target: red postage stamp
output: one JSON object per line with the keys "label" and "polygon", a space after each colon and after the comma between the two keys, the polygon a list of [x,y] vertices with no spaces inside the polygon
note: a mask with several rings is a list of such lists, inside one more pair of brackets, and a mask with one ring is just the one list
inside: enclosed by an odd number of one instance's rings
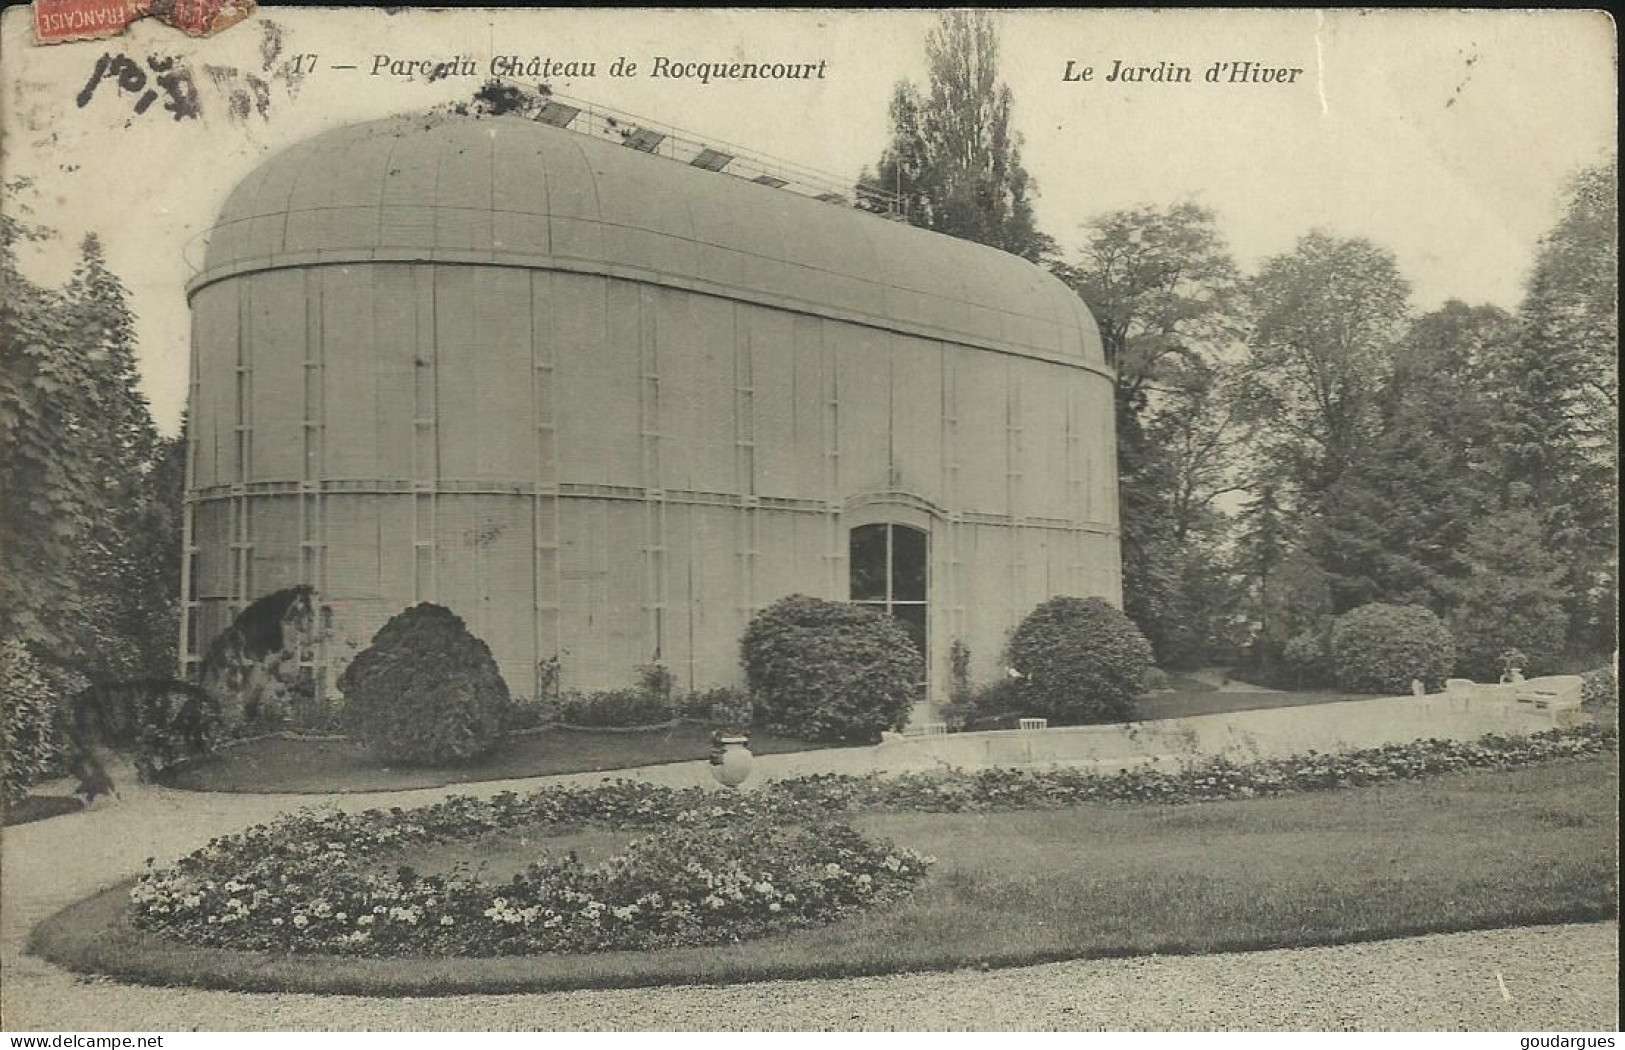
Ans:
{"label": "red postage stamp", "polygon": [[219,32],[247,18],[256,8],[255,0],[149,0],[151,16],[192,36],[207,37]]}
{"label": "red postage stamp", "polygon": [[34,5],[36,39],[42,44],[101,38],[119,34],[131,23],[147,13],[151,0],[35,0]]}
{"label": "red postage stamp", "polygon": [[256,8],[255,0],[33,0],[37,43],[46,44],[110,37],[120,34],[133,22],[149,15],[192,36],[201,37],[211,36],[247,18]]}

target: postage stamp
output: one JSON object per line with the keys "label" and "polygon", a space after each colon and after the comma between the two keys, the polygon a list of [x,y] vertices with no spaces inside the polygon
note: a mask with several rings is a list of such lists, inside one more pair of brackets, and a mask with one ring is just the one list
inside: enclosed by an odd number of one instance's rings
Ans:
{"label": "postage stamp", "polygon": [[133,22],[149,15],[193,37],[211,36],[247,18],[256,8],[255,0],[34,0],[36,43],[51,44],[104,38],[121,34]]}
{"label": "postage stamp", "polygon": [[108,37],[122,33],[129,24],[148,13],[152,0],[35,0],[34,6],[36,39],[41,45]]}

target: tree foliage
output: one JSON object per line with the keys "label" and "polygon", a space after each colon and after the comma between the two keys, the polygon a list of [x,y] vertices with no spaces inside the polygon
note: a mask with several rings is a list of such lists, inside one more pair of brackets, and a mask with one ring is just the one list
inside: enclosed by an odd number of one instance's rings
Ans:
{"label": "tree foliage", "polygon": [[1035,262],[1053,251],[1053,241],[1036,229],[1032,203],[1037,188],[1021,162],[1021,140],[1010,124],[1013,101],[1009,87],[998,78],[998,36],[990,18],[983,12],[951,11],[942,13],[926,40],[928,83],[923,94],[912,82],[897,83],[890,104],[892,136],[874,171],[860,175],[859,205],[878,212],[891,209],[890,194],[910,224],[995,247]]}
{"label": "tree foliage", "polygon": [[[51,231],[26,223],[26,214],[6,217],[0,249],[0,276],[7,290],[0,311],[0,501],[5,539],[0,586],[0,635],[21,640],[45,660],[102,680],[167,674],[171,669],[175,628],[165,607],[153,608],[152,594],[178,590],[178,572],[160,579],[152,570],[156,519],[170,513],[175,494],[154,491],[154,468],[161,446],[139,383],[133,317],[124,285],[107,267],[100,242],[93,234],[82,242],[80,262],[65,289],[39,287],[20,270],[18,248],[53,236]],[[177,552],[167,557],[178,571]]]}
{"label": "tree foliage", "polygon": [[1500,511],[1476,523],[1469,531],[1460,556],[1464,574],[1449,585],[1452,625],[1458,640],[1460,672],[1478,680],[1494,680],[1502,668],[1501,653],[1515,648],[1528,656],[1524,669],[1535,675],[1555,671],[1561,663],[1567,646],[1565,567],[1560,556],[1546,546],[1542,516],[1528,505]]}
{"label": "tree foliage", "polygon": [[158,577],[146,559],[156,553],[150,545],[159,497],[150,484],[161,444],[145,398],[140,392],[133,315],[123,283],[107,267],[101,241],[92,233],[81,244],[81,259],[66,289],[66,308],[75,325],[73,352],[83,355],[95,385],[97,412],[80,424],[79,438],[84,442],[94,484],[105,506],[94,528],[81,539],[73,561],[85,600],[83,625],[95,631],[96,649],[81,654],[100,678],[127,679],[145,674],[167,676],[175,665],[163,658],[173,651],[174,625],[162,616],[174,606],[153,599],[155,589],[176,593],[179,584]]}
{"label": "tree foliage", "polygon": [[64,640],[80,635],[85,603],[76,566],[77,551],[107,508],[108,501],[97,486],[97,458],[86,436],[101,408],[101,393],[90,361],[77,350],[77,332],[61,292],[38,285],[21,272],[18,249],[53,236],[52,231],[26,221],[27,183],[12,183],[4,187],[19,211],[0,215],[0,403],[0,528],[6,541],[0,549],[0,634],[67,664],[74,651]]}
{"label": "tree foliage", "polygon": [[[1503,493],[1528,492],[1530,506],[1541,519],[1540,543],[1563,560],[1572,643],[1603,652],[1616,646],[1617,598],[1618,443],[1617,172],[1613,163],[1582,170],[1569,185],[1558,224],[1543,241],[1518,316],[1518,336],[1486,363],[1492,403],[1493,470]],[[1517,507],[1522,499],[1509,495],[1507,506]]]}
{"label": "tree foliage", "polygon": [[37,660],[19,639],[0,643],[0,675],[4,680],[4,687],[0,689],[0,804],[10,807],[27,797],[29,787],[59,767],[63,756],[64,746],[53,683]]}
{"label": "tree foliage", "polygon": [[1266,260],[1250,286],[1256,314],[1245,367],[1244,397],[1262,429],[1269,468],[1290,491],[1304,498],[1309,509],[1369,447],[1376,428],[1378,396],[1391,370],[1393,348],[1405,326],[1409,288],[1392,253],[1362,238],[1337,238],[1319,230],[1302,237],[1292,251]]}
{"label": "tree foliage", "polygon": [[1488,464],[1494,454],[1489,403],[1482,378],[1484,363],[1516,338],[1515,321],[1499,308],[1452,302],[1415,320],[1397,349],[1377,401],[1377,431],[1368,450],[1324,494],[1319,525],[1323,554],[1338,607],[1349,608],[1369,602],[1416,604],[1442,610],[1450,604],[1450,583],[1463,573],[1461,554],[1469,528],[1496,505]]}
{"label": "tree foliage", "polygon": [[1090,306],[1099,326],[1106,360],[1115,369],[1115,402],[1125,611],[1150,639],[1160,661],[1171,664],[1197,663],[1222,643],[1213,630],[1224,621],[1196,614],[1228,603],[1230,582],[1217,568],[1224,530],[1214,502],[1238,486],[1237,461],[1248,428],[1227,388],[1234,381],[1223,357],[1242,329],[1240,276],[1211,211],[1186,201],[1167,208],[1144,206],[1103,214],[1088,224],[1088,238],[1077,261],[1054,268]]}
{"label": "tree foliage", "polygon": [[29,677],[61,718],[87,683],[164,678],[174,669],[174,604],[179,584],[179,531],[164,524],[178,520],[180,496],[175,449],[167,450],[168,462],[139,386],[134,322],[126,288],[108,266],[99,239],[86,236],[72,277],[64,287],[47,287],[30,278],[21,264],[24,254],[55,239],[55,232],[32,221],[27,179],[5,185],[10,207],[0,219],[0,453],[0,637],[29,656]]}

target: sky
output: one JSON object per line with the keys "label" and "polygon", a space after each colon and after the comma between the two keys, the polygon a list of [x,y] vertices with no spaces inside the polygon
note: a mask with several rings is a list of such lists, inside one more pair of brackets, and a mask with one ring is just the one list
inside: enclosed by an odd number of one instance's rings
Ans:
{"label": "sky", "polygon": [[[1212,209],[1244,271],[1315,229],[1369,238],[1394,252],[1421,311],[1455,298],[1515,309],[1541,236],[1554,224],[1564,183],[1578,168],[1609,158],[1618,132],[1614,25],[1600,13],[1493,11],[1163,11],[993,12],[1026,166],[1038,184],[1037,220],[1070,254],[1092,216],[1130,206],[1194,200]],[[137,312],[143,384],[161,428],[173,432],[184,406],[189,320],[183,285],[201,257],[201,240],[231,188],[269,154],[331,126],[465,99],[478,87],[493,55],[594,63],[596,76],[553,76],[553,90],[852,179],[877,159],[888,138],[887,103],[897,80],[925,81],[924,39],[936,17],[928,12],[796,11],[626,11],[267,9],[205,41],[147,20],[109,40],[36,47],[27,8],[11,7],[0,31],[0,173],[34,179],[32,190],[6,196],[3,207],[60,235],[24,263],[39,281],[65,281],[82,235],[98,232]],[[100,60],[123,55],[153,88],[152,58],[192,71],[199,115],[177,120],[160,98],[136,113],[142,94],[95,75]],[[823,80],[703,82],[648,76],[656,56],[682,62],[824,62]],[[371,72],[381,54],[393,61],[471,58],[481,74],[435,80]],[[1224,61],[1292,71],[1289,83],[1208,83],[1205,72]],[[1190,69],[1192,82],[1106,80],[1114,66]],[[256,104],[234,110],[231,94],[251,90],[250,75],[266,85]],[[631,77],[610,77],[610,65],[623,56],[640,67]]]}

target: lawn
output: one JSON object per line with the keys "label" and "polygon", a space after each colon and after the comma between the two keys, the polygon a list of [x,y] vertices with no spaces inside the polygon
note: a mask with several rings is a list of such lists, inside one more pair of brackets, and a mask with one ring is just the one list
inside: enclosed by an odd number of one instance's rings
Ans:
{"label": "lawn", "polygon": [[[711,728],[687,722],[669,728],[637,731],[550,730],[509,737],[497,751],[475,762],[447,767],[383,767],[346,739],[320,740],[268,737],[249,741],[166,773],[161,782],[167,786],[198,791],[313,794],[389,791],[569,773],[603,771],[702,759],[708,754]],[[753,730],[750,748],[759,755],[807,750],[825,746]]]}
{"label": "lawn", "polygon": [[[124,886],[70,908],[39,927],[33,947],[70,968],[155,983],[242,989],[406,995],[741,981],[1033,963],[1067,958],[1192,953],[1340,943],[1423,933],[1600,919],[1617,916],[1617,754],[1503,771],[1464,773],[1366,788],[1188,805],[1096,805],[1000,813],[879,813],[853,819],[863,829],[936,856],[940,864],[906,904],[825,927],[717,948],[513,958],[391,959],[279,956],[181,946],[131,928],[125,917]],[[495,877],[534,858],[548,829],[425,850],[401,857],[431,867],[474,861]],[[544,843],[595,859],[616,851],[624,839],[588,828]]]}
{"label": "lawn", "polygon": [[19,825],[79,811],[84,808],[83,800],[73,796],[47,795],[29,795],[12,806],[0,806],[0,822],[5,826]]}

